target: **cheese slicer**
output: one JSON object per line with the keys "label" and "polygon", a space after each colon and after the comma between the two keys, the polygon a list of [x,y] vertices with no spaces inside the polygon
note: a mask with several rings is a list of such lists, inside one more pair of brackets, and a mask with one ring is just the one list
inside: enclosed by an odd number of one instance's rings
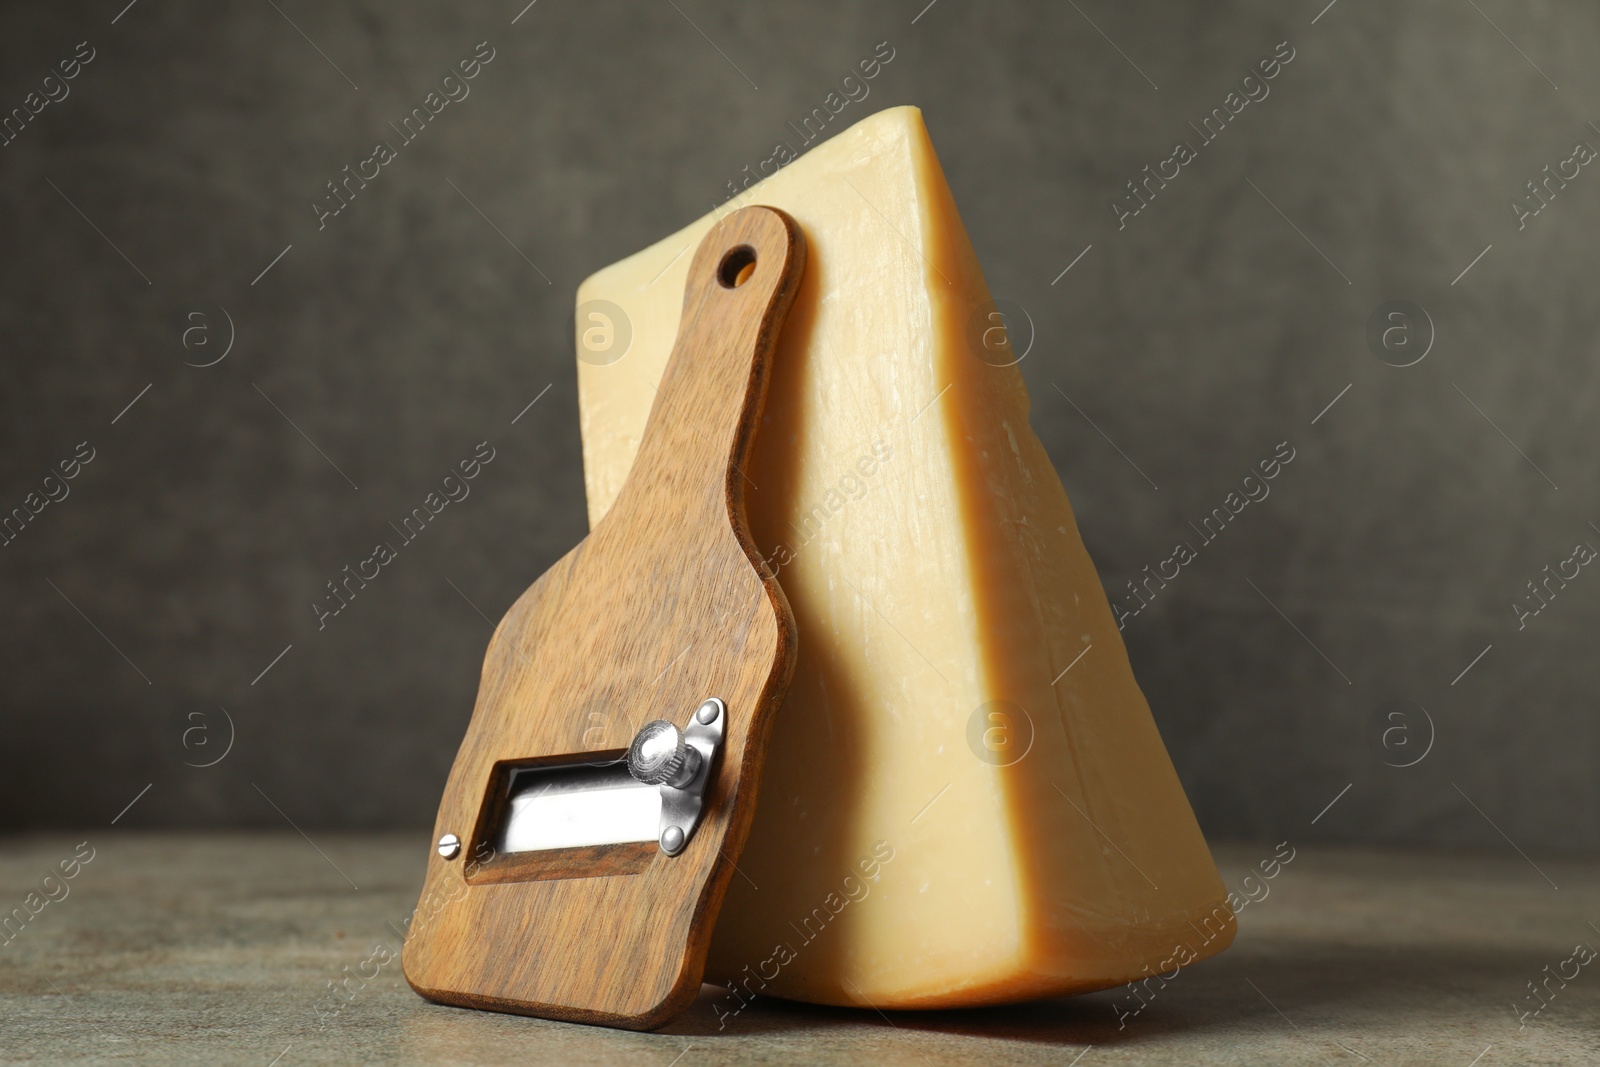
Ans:
{"label": "cheese slicer", "polygon": [[680,329],[631,470],[615,504],[589,535],[522,594],[498,624],[486,653],[475,707],[440,803],[423,891],[403,948],[403,973],[416,992],[435,1002],[635,1029],[655,1029],[678,1015],[698,993],[714,922],[753,818],[759,774],[774,712],[786,691],[795,660],[796,632],[788,602],[752,541],[744,510],[745,467],[762,407],[774,348],[804,271],[805,241],[795,221],[782,211],[757,205],[727,215],[700,243],[688,272]]}

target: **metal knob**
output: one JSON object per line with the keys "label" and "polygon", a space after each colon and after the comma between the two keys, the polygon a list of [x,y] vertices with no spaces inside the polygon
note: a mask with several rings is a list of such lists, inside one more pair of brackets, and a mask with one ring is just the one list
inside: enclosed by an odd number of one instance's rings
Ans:
{"label": "metal knob", "polygon": [[665,720],[656,720],[645,724],[636,735],[627,755],[627,766],[633,777],[643,783],[681,788],[692,782],[700,769],[701,759],[699,752],[688,745],[681,731],[672,723]]}

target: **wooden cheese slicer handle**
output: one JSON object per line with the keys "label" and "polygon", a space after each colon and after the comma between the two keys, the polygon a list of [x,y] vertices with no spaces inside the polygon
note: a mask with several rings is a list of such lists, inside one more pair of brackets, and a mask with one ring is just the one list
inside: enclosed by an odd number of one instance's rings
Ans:
{"label": "wooden cheese slicer handle", "polygon": [[[708,233],[697,250],[688,273],[678,335],[644,431],[633,468],[607,518],[620,512],[631,522],[636,507],[661,507],[662,497],[710,475],[725,483],[730,516],[738,527],[744,527],[743,498],[746,465],[766,390],[772,353],[803,274],[806,249],[799,227],[786,213],[769,207],[750,207],[730,215]],[[715,456],[729,459],[725,467],[705,455],[709,444]]]}

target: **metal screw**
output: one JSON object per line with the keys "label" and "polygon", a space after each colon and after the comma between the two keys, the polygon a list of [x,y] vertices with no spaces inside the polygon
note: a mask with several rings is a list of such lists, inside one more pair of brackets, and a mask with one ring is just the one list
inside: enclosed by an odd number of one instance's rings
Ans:
{"label": "metal screw", "polygon": [[439,840],[437,847],[438,854],[446,860],[453,860],[460,852],[461,846],[460,839],[454,833],[446,833]]}
{"label": "metal screw", "polygon": [[684,832],[679,826],[670,826],[662,833],[660,843],[663,850],[670,854],[676,854],[684,846]]}
{"label": "metal screw", "polygon": [[714,698],[708,700],[701,705],[696,714],[696,720],[702,724],[708,725],[716,721],[720,712],[720,702]]}
{"label": "metal screw", "polygon": [[627,765],[630,773],[637,780],[644,783],[682,788],[693,780],[701,765],[700,753],[688,745],[681,731],[667,720],[655,720],[644,725],[635,737],[627,756]]}

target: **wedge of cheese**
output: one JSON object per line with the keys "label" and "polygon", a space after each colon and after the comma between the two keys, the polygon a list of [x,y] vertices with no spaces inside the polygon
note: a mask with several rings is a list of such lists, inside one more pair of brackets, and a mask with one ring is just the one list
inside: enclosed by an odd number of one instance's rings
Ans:
{"label": "wedge of cheese", "polygon": [[[792,213],[809,239],[808,272],[784,330],[745,488],[750,522],[792,605],[799,627],[799,665],[773,731],[753,828],[716,928],[707,979],[730,984],[719,1016],[759,993],[830,1004],[904,1008],[971,1006],[1102,988],[1161,973],[1224,948],[1235,928],[1220,878],[1139,688],[1063,487],[1028,422],[1029,401],[918,110],[902,106],[867,118],[724,205],[769,204]],[[590,523],[607,512],[629,469],[675,337],[690,256],[716,213],[585,280],[578,293],[579,384]]]}

